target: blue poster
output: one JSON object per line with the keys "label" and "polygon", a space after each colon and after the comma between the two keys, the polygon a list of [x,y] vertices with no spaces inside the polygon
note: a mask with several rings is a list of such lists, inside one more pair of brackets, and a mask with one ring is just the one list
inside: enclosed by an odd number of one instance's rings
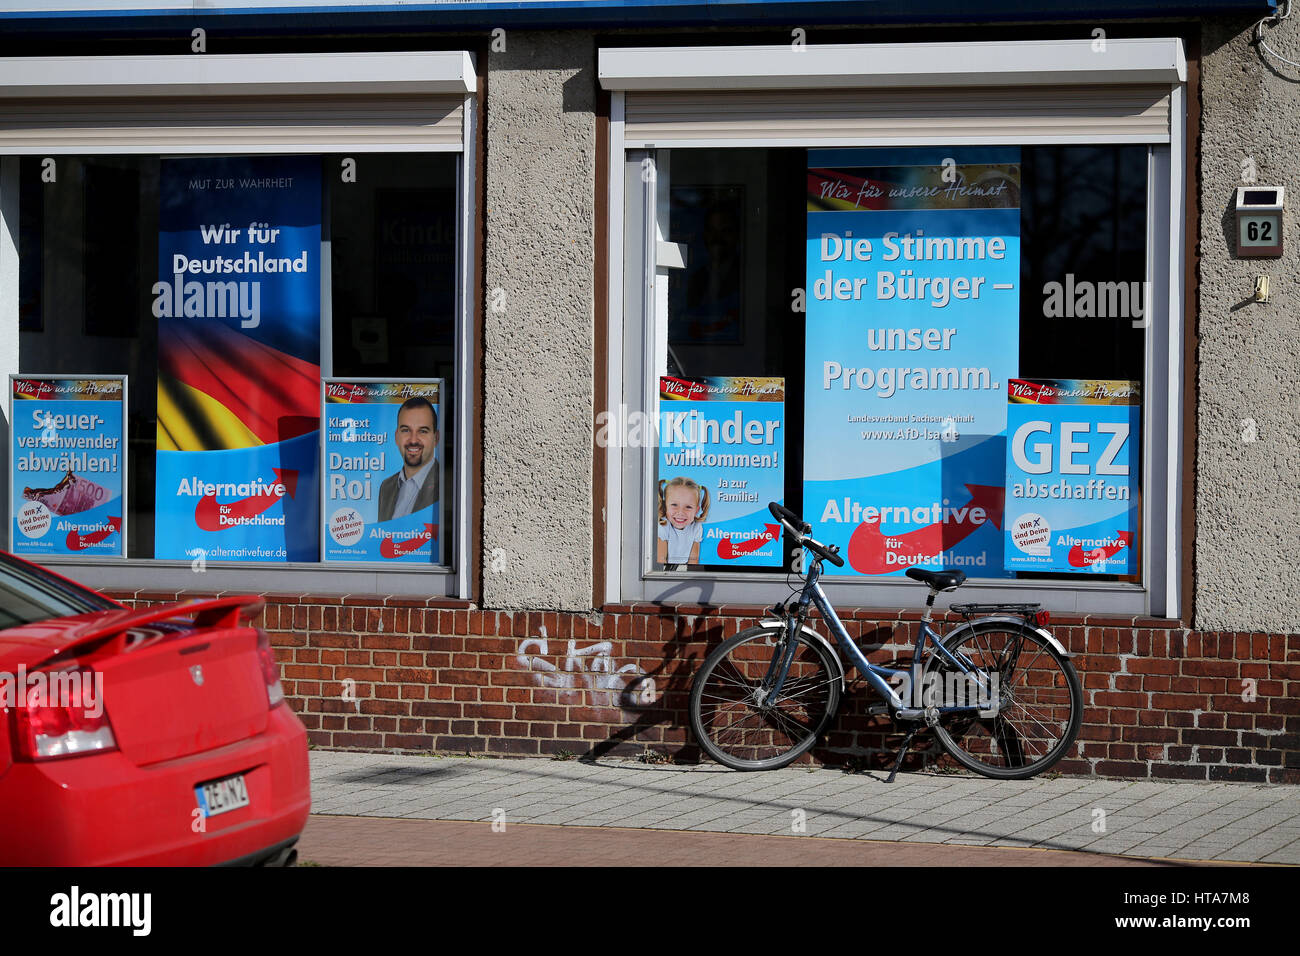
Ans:
{"label": "blue poster", "polygon": [[323,386],[325,427],[323,498],[323,553],[325,561],[422,564],[441,564],[441,504],[443,380],[391,382],[326,380]]}
{"label": "blue poster", "polygon": [[739,567],[778,567],[784,564],[780,546],[781,526],[768,511],[768,502],[784,503],[784,378],[723,377],[696,379],[661,377],[656,527],[654,566],[671,569],[701,565],[721,565]]}
{"label": "blue poster", "polygon": [[71,555],[125,557],[125,378],[15,377],[11,378],[12,461],[10,551],[25,556]]}
{"label": "blue poster", "polygon": [[1140,391],[1138,382],[1094,380],[1013,380],[1008,387],[1008,435],[1006,465],[1007,521],[1005,531],[1005,567],[1011,571],[1064,572],[1076,574],[1137,575],[1138,463],[1133,451],[1139,447]]}
{"label": "blue poster", "polygon": [[321,183],[318,157],[245,157],[239,158],[162,160],[160,190],[159,280],[153,287],[153,315],[158,319],[158,359],[155,556],[159,558],[203,558],[216,561],[316,561],[319,555],[318,510]]}
{"label": "blue poster", "polygon": [[818,539],[840,547],[848,564],[842,569],[826,567],[828,575],[898,575],[910,567],[962,567],[975,577],[1002,576],[1002,521],[1007,382],[1019,371],[1020,157],[1018,148],[813,149],[809,154],[807,240],[804,513]]}

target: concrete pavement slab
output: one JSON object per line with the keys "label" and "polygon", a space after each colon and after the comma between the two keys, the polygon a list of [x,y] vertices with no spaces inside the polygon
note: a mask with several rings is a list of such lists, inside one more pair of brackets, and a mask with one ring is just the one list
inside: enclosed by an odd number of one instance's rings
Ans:
{"label": "concrete pavement slab", "polygon": [[[795,813],[803,813],[804,833],[827,839],[886,839],[946,848],[973,845],[1081,848],[1091,854],[1161,855],[1210,859],[1236,853],[1235,859],[1300,864],[1300,790],[1293,787],[1227,783],[1084,780],[1073,778],[997,781],[952,774],[912,774],[886,785],[883,772],[851,774],[832,769],[789,768],[763,773],[737,773],[711,765],[677,766],[617,760],[561,761],[538,758],[466,758],[312,751],[311,758],[316,814],[354,817],[486,821],[498,807],[515,823],[606,829],[688,830],[692,832],[790,833]],[[1098,810],[1104,811],[1105,832],[1094,832]]]}
{"label": "concrete pavement slab", "polygon": [[738,866],[915,866],[938,865],[973,866],[1165,866],[1163,861],[1030,849],[1003,849],[946,845],[901,845],[863,840],[826,839],[809,836],[785,836],[510,824],[496,832],[486,823],[404,820],[313,815],[298,846],[302,864],[325,866]]}

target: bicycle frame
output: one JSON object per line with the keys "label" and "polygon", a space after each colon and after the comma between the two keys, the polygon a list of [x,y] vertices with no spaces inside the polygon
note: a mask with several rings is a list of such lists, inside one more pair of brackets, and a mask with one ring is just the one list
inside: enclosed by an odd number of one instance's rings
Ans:
{"label": "bicycle frame", "polygon": [[[920,687],[927,643],[933,644],[933,651],[967,676],[974,674],[982,692],[989,693],[990,688],[977,669],[964,658],[953,654],[943,647],[940,634],[930,626],[934,593],[930,595],[922,620],[911,663],[907,669],[887,668],[872,664],[850,638],[819,582],[822,568],[820,559],[813,561],[797,604],[786,618],[786,635],[798,634],[801,620],[806,619],[809,603],[814,604],[821,613],[837,643],[852,665],[885,700],[892,711],[901,712],[900,716],[918,718],[931,708],[915,707],[905,701],[889,682],[889,678],[902,675],[910,679],[908,686],[914,690]],[[766,700],[778,695],[784,683],[793,659],[797,641],[788,639],[784,654],[774,654],[763,684],[773,681],[764,694]],[[977,705],[941,706],[933,708],[934,715],[964,712],[987,712],[991,707]]]}

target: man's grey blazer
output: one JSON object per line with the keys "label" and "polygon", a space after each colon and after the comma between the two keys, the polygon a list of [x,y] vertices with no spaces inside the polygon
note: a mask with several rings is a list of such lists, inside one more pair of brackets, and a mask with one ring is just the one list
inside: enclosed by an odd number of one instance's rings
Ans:
{"label": "man's grey blazer", "polygon": [[[378,521],[386,521],[392,518],[396,500],[401,472],[400,470],[384,480],[379,487],[378,504]],[[439,482],[439,463],[435,462],[434,466],[429,470],[424,483],[420,488],[413,506],[412,513],[419,511],[438,502]]]}

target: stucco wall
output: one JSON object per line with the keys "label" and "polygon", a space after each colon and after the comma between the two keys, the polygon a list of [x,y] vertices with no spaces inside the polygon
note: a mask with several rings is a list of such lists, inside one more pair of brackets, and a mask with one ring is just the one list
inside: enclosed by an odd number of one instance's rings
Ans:
{"label": "stucco wall", "polygon": [[493,608],[590,609],[592,598],[592,448],[595,177],[595,59],[592,35],[578,32],[541,33],[510,31],[504,37],[506,49],[490,53],[487,105],[485,323],[483,513],[484,606]]}
{"label": "stucco wall", "polygon": [[[1300,195],[1300,69],[1263,58],[1249,42],[1249,21],[1236,18],[1207,19],[1203,30],[1199,349],[1199,418],[1197,475],[1196,628],[1300,632],[1300,589],[1295,568],[1300,551],[1300,285],[1300,233],[1296,213]],[[1243,161],[1253,161],[1259,184],[1287,186],[1286,249],[1282,259],[1236,259],[1233,213],[1236,186],[1243,185]],[[1292,19],[1276,30],[1265,29],[1265,42],[1289,59],[1300,61],[1300,20]],[[1256,273],[1271,277],[1271,300],[1266,304],[1250,303]]]}

